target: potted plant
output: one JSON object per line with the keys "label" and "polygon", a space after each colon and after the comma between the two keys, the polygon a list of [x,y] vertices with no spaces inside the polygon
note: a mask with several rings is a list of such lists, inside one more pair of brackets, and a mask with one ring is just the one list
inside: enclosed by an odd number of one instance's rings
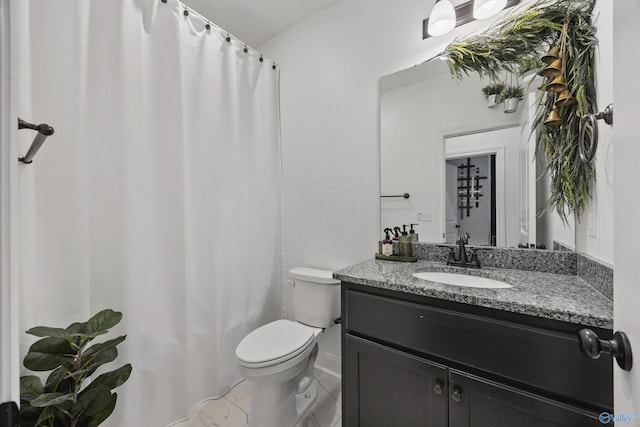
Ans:
{"label": "potted plant", "polygon": [[483,87],[482,91],[486,98],[488,104],[488,108],[495,108],[500,101],[500,97],[504,89],[505,85],[501,82],[495,82]]}
{"label": "potted plant", "polygon": [[505,113],[514,113],[517,109],[518,101],[522,99],[524,92],[523,88],[519,85],[515,86],[506,86],[503,92],[502,96],[504,100],[505,108]]}
{"label": "potted plant", "polygon": [[74,323],[65,328],[40,326],[30,329],[26,333],[42,338],[31,345],[23,361],[25,368],[38,372],[52,371],[43,385],[40,376],[30,375],[20,377],[20,427],[42,426],[49,427],[63,427],[98,426],[110,416],[116,406],[117,394],[110,391],[128,380],[132,367],[128,363],[115,370],[93,377],[99,367],[116,359],[118,355],[117,345],[124,341],[127,336],[123,336],[95,344],[89,345],[95,338],[106,333],[122,319],[122,313],[108,309],[100,312],[84,323]]}

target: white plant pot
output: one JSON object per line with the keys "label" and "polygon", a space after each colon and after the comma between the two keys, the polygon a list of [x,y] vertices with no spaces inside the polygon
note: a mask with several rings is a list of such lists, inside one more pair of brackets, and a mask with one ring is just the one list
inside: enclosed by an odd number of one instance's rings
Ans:
{"label": "white plant pot", "polygon": [[487,99],[487,104],[488,108],[494,108],[498,106],[498,98],[497,100],[498,95],[496,94],[491,94],[493,95],[489,95],[485,98]]}
{"label": "white plant pot", "polygon": [[505,109],[504,112],[507,113],[512,113],[516,112],[518,103],[519,102],[519,98],[509,98],[504,100]]}

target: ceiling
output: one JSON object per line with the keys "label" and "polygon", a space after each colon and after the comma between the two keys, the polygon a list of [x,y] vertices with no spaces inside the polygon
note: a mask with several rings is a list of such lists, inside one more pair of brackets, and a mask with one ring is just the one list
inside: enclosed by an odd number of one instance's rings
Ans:
{"label": "ceiling", "polygon": [[255,48],[309,16],[329,6],[339,0],[180,0],[186,5],[210,20],[236,37]]}

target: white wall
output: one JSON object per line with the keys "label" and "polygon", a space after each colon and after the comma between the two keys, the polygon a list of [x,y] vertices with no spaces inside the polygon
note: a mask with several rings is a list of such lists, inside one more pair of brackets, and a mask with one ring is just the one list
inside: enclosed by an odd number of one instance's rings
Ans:
{"label": "white wall", "polygon": [[[281,104],[284,193],[285,269],[305,265],[336,270],[373,257],[377,250],[379,209],[378,83],[381,76],[421,62],[443,49],[451,38],[430,39],[423,43],[421,36],[421,20],[429,11],[430,5],[421,0],[343,0],[298,24],[261,47],[264,55],[277,61],[281,68]],[[322,339],[318,365],[338,370],[331,355],[340,356],[338,327]]]}
{"label": "white wall", "polygon": [[[285,268],[303,265],[337,269],[374,257],[379,236],[379,156],[378,105],[380,77],[422,62],[443,50],[454,37],[487,26],[489,21],[478,21],[459,28],[446,36],[422,40],[422,21],[429,13],[433,3],[422,0],[343,0],[296,25],[260,47],[265,56],[275,59],[281,67],[282,138],[284,183]],[[339,356],[338,333],[333,333],[331,342],[324,343],[326,350]],[[603,1],[604,8],[610,8],[610,1]]]}

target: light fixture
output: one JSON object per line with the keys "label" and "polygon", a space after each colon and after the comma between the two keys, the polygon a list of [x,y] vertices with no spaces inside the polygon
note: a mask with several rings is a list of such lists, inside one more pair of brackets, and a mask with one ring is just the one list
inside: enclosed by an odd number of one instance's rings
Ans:
{"label": "light fixture", "polygon": [[484,19],[492,16],[504,9],[507,3],[507,0],[474,0],[473,13],[473,17],[476,19]]}
{"label": "light fixture", "polygon": [[[431,12],[430,17],[423,20],[423,40],[432,36],[444,35],[456,27],[480,19],[493,15],[506,8],[519,4],[522,0],[471,0],[459,5],[454,8],[449,0],[437,0]],[[475,13],[479,13],[478,17]]]}
{"label": "light fixture", "polygon": [[430,36],[438,36],[443,35],[451,31],[456,25],[456,14],[453,5],[449,0],[436,0],[436,1],[430,14],[427,31]]}

